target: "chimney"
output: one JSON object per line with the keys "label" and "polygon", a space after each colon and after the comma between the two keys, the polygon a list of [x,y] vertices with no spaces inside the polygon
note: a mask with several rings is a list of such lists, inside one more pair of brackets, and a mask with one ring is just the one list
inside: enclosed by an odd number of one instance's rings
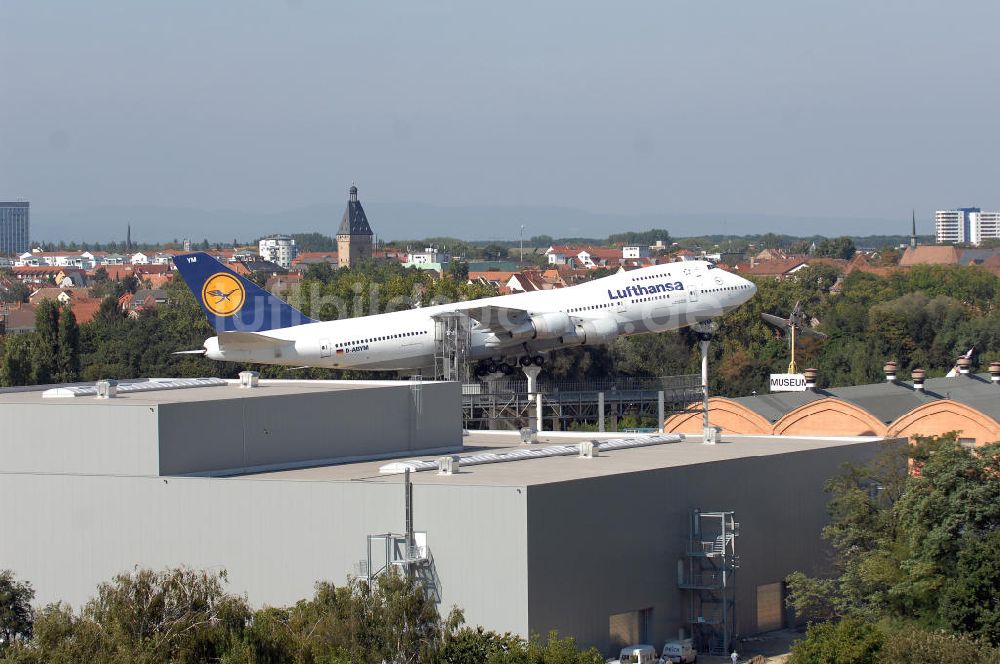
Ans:
{"label": "chimney", "polygon": [[883,367],[885,374],[887,383],[888,382],[892,383],[896,380],[897,362],[889,360]]}
{"label": "chimney", "polygon": [[1000,361],[994,361],[990,363],[989,370],[991,377],[991,381],[996,385],[1000,385]]}
{"label": "chimney", "polygon": [[922,392],[924,389],[924,383],[926,376],[926,371],[920,368],[916,368],[911,373],[914,389]]}
{"label": "chimney", "polygon": [[813,368],[807,368],[803,373],[806,383],[806,387],[807,391],[815,391],[816,387],[816,381],[818,373],[817,369]]}
{"label": "chimney", "polygon": [[959,374],[963,376],[967,376],[970,374],[971,360],[970,358],[963,356],[957,360],[957,365],[959,368]]}

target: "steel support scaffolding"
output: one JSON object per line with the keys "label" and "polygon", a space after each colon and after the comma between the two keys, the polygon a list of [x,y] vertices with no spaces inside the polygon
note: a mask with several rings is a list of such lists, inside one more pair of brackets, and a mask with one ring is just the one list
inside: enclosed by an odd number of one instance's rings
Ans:
{"label": "steel support scaffolding", "polygon": [[[629,416],[638,422],[646,422],[652,425],[646,428],[658,429],[667,415],[682,412],[699,412],[702,406],[702,391],[699,375],[665,377],[654,379],[628,379],[615,382],[599,381],[588,383],[552,383],[539,380],[536,393],[529,393],[526,381],[501,377],[490,377],[483,381],[463,385],[463,418],[465,427],[471,429],[515,429],[533,424],[540,418],[551,423],[550,430],[567,430],[572,423],[596,425],[599,431],[616,431],[622,428],[622,418]],[[537,411],[539,394],[541,397],[541,411]]]}
{"label": "steel support scaffolding", "polygon": [[467,314],[460,312],[447,312],[435,316],[435,359],[434,373],[435,377],[444,380],[451,380],[467,383],[470,379],[469,367],[471,359],[471,330],[472,322]]}
{"label": "steel support scaffolding", "polygon": [[691,513],[689,540],[685,558],[678,562],[678,586],[688,594],[688,619],[696,647],[699,652],[712,655],[727,655],[736,643],[735,627],[736,608],[735,597],[735,573],[739,565],[735,546],[739,531],[739,524],[735,521],[734,512],[703,512],[696,510]]}

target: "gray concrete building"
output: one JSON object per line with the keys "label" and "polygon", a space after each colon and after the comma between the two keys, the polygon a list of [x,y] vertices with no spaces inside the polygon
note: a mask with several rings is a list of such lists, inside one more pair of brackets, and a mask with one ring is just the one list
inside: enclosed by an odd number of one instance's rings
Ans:
{"label": "gray concrete building", "polygon": [[[419,537],[420,570],[445,610],[460,605],[469,623],[525,635],[556,630],[609,653],[628,639],[658,644],[696,626],[700,614],[681,570],[693,547],[705,551],[690,531],[692,510],[733,512],[740,529],[734,544],[740,567],[728,586],[735,603],[735,632],[746,635],[783,624],[782,579],[793,570],[820,572],[825,556],[819,532],[826,520],[824,482],[846,462],[864,462],[886,443],[877,438],[729,437],[716,446],[677,437],[625,441],[622,434],[541,434],[537,443],[522,444],[517,434],[493,432],[462,433],[456,383],[263,381],[253,390],[215,379],[122,387],[116,399],[97,399],[90,387],[0,393],[0,501],[5,507],[5,537],[0,539],[0,566],[33,583],[40,604],[60,599],[81,606],[100,582],[137,566],[227,569],[231,591],[245,593],[254,605],[285,605],[311,595],[315,580],[340,582],[364,569],[370,535],[404,532],[403,475],[386,473],[405,459],[432,459],[445,452],[458,454],[459,472],[443,475],[434,470],[412,471],[414,529]],[[571,454],[523,459],[523,451],[622,438],[621,449],[604,449],[593,459]],[[480,454],[501,454],[480,465],[465,465]]]}

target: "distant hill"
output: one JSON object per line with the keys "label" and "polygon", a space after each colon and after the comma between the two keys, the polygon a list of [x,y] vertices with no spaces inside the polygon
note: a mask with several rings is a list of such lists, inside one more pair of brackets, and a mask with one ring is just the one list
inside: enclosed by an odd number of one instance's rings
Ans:
{"label": "distant hill", "polygon": [[[537,235],[604,238],[617,232],[665,227],[673,237],[702,236],[709,234],[740,235],[772,232],[802,237],[852,235],[871,235],[874,231],[888,234],[908,232],[909,219],[796,217],[755,214],[672,213],[650,214],[596,213],[571,208],[520,206],[488,206],[448,207],[417,203],[386,203],[363,200],[371,226],[380,239],[449,236],[470,240],[517,239],[521,223],[526,226],[525,237]],[[186,238],[196,241],[230,242],[235,238],[247,241],[269,233],[317,232],[334,235],[345,208],[339,204],[306,206],[273,213],[148,206],[109,206],[62,212],[48,211],[42,206],[32,206],[32,239],[42,241],[82,241],[101,242],[124,239],[127,224],[131,223],[133,241],[162,242]]]}

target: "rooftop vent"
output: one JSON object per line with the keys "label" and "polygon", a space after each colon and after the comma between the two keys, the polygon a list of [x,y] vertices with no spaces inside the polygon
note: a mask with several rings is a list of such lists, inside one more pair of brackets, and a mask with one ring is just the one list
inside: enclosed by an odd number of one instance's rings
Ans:
{"label": "rooftop vent", "polygon": [[990,363],[989,370],[991,377],[992,382],[995,384],[1000,384],[1000,361],[994,361]]}
{"label": "rooftop vent", "polygon": [[244,371],[239,373],[240,387],[242,389],[249,389],[258,387],[259,383],[259,373],[255,371]]}
{"label": "rooftop vent", "polygon": [[108,399],[117,397],[118,385],[118,381],[108,379],[106,380],[101,380],[96,382],[96,399]]}
{"label": "rooftop vent", "polygon": [[913,386],[915,390],[923,391],[925,388],[926,371],[921,368],[917,368],[911,371],[911,377],[913,382]]}
{"label": "rooftop vent", "polygon": [[887,383],[888,382],[895,382],[896,378],[897,366],[897,362],[889,360],[883,367]]}
{"label": "rooftop vent", "polygon": [[439,457],[436,461],[439,474],[446,475],[451,475],[459,472],[460,462],[460,457],[456,455],[447,455]]}
{"label": "rooftop vent", "polygon": [[971,364],[972,362],[970,358],[963,356],[958,359],[956,363],[959,369],[959,374],[961,375],[968,376],[970,373]]}

